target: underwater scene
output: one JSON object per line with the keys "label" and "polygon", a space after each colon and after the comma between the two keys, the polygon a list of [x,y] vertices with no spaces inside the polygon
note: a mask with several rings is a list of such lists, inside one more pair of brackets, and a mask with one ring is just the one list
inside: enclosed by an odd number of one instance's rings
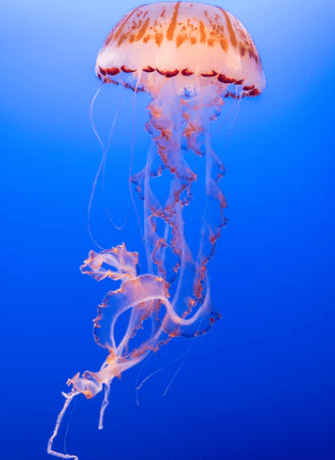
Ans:
{"label": "underwater scene", "polygon": [[325,0],[315,3],[301,1],[150,2],[144,5],[128,0],[118,4],[105,0],[16,1],[0,4],[3,69],[0,113],[3,222],[1,233],[3,260],[2,292],[3,328],[1,453],[4,458],[27,460],[60,458],[76,460],[186,460],[335,459],[335,271],[334,267],[335,101],[331,86],[335,73],[334,45],[335,5]]}

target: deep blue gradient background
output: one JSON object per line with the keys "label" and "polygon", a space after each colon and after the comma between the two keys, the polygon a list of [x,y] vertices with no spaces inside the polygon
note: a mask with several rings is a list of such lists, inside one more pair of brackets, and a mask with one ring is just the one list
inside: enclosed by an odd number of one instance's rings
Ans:
{"label": "deep blue gradient background", "polygon": [[[254,460],[283,459],[335,459],[334,270],[334,145],[335,9],[333,1],[219,0],[215,2],[237,16],[247,26],[262,56],[268,84],[264,94],[254,100],[243,100],[228,146],[224,151],[226,135],[218,133],[214,143],[228,170],[222,184],[229,205],[226,214],[229,219],[210,267],[214,304],[224,317],[194,348],[163,399],[162,395],[178,367],[178,362],[155,374],[139,391],[140,406],[136,406],[135,389],[138,368],[130,371],[112,385],[111,403],[106,413],[104,431],[97,431],[101,395],[90,401],[78,397],[67,433],[67,450],[83,460],[197,459]],[[66,0],[0,2],[1,68],[0,110],[2,193],[1,258],[2,329],[1,362],[1,458],[20,460],[47,460],[46,445],[62,403],[66,380],[78,371],[97,370],[106,355],[94,342],[91,329],[96,307],[112,284],[99,283],[80,274],[79,266],[94,246],[87,231],[87,205],[102,152],[90,125],[89,106],[99,84],[93,72],[97,53],[111,27],[136,3],[130,0],[119,2]],[[115,220],[122,222],[128,198],[127,180],[130,151],[132,94],[123,99],[110,154],[106,200]],[[122,236],[107,222],[98,194],[92,210],[92,229],[96,238],[106,247],[126,242],[130,250],[142,249],[133,209]],[[106,140],[120,94],[120,88],[104,87],[95,107],[97,127]],[[149,143],[144,129],[146,99],[140,95],[136,102],[136,135],[134,169],[144,161]],[[152,371],[182,353],[190,343],[179,339],[153,358]],[[54,447],[62,450],[68,417]]]}

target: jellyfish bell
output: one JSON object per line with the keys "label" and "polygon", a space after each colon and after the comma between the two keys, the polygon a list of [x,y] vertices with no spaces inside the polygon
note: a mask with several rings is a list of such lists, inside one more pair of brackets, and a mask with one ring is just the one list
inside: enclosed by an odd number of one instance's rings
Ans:
{"label": "jellyfish bell", "polygon": [[259,95],[265,88],[265,78],[259,54],[253,41],[245,27],[230,13],[219,7],[199,3],[179,2],[160,2],[152,4],[139,6],[128,13],[119,21],[108,36],[98,55],[95,71],[98,77],[106,83],[113,82],[144,90],[154,96],[159,93],[167,78],[174,78],[178,94],[183,94],[185,88],[210,84],[219,86],[223,93],[230,84],[240,86],[242,90],[241,97]]}
{"label": "jellyfish bell", "polygon": [[[99,428],[103,428],[103,416],[108,403],[111,381],[176,337],[194,338],[206,333],[221,316],[212,305],[208,264],[215,252],[216,243],[227,220],[224,215],[226,202],[220,183],[224,170],[222,162],[211,146],[210,124],[220,115],[224,98],[239,99],[258,96],[265,88],[265,78],[258,52],[247,30],[234,16],[221,8],[199,3],[175,2],[162,2],[137,7],[125,15],[111,31],[98,55],[95,71],[102,83],[120,84],[137,92],[146,92],[152,98],[148,106],[149,119],[145,126],[152,139],[144,168],[129,178],[143,204],[144,244],[147,263],[146,272],[140,274],[138,270],[138,253],[128,251],[125,244],[97,252],[91,251],[81,268],[82,272],[99,281],[119,284],[108,292],[98,309],[98,315],[94,322],[94,336],[96,343],[107,350],[107,358],[96,372],[87,371],[68,380],[71,391],[63,394],[65,401],[48,444],[47,452],[61,458],[77,460],[77,456],[54,451],[53,444],[64,415],[72,399],[81,393],[89,399],[104,390],[104,397],[100,413]],[[129,315],[125,332],[121,338],[116,339],[115,324],[126,311]],[[146,320],[151,324],[150,334],[134,345],[133,339]],[[193,213],[198,216],[198,228],[185,217],[185,211],[193,206]],[[200,176],[198,169],[191,165],[192,158],[203,159],[204,171]],[[155,181],[160,182],[167,192],[163,201],[154,188]],[[195,184],[202,184],[202,199],[200,194],[194,199]],[[158,180],[164,174],[164,181]]]}

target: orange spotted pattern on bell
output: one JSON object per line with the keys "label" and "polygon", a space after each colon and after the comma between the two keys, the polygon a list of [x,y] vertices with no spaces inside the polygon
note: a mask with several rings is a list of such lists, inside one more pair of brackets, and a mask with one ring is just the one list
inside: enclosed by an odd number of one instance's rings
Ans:
{"label": "orange spotted pattern on bell", "polygon": [[[185,77],[193,76],[211,78],[223,84],[233,84],[243,88],[241,97],[258,95],[265,89],[265,77],[258,51],[249,33],[239,20],[230,13],[219,7],[200,3],[182,2],[160,2],[152,4],[139,6],[125,15],[111,31],[99,53],[96,64],[96,75],[105,82],[121,83],[133,89],[141,89],[150,93],[155,84],[161,85],[159,77],[171,78],[176,77],[181,80],[180,85],[187,85]],[[134,73],[134,80],[130,83],[122,79],[123,73]],[[158,73],[153,85],[152,78],[147,81],[145,73]],[[234,96],[234,91],[226,92],[228,96]],[[111,78],[120,74],[119,78]]]}

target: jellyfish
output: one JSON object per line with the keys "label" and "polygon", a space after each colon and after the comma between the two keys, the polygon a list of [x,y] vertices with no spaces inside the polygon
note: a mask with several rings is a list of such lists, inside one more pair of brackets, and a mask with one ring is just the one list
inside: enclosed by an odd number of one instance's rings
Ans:
{"label": "jellyfish", "polygon": [[[221,316],[212,305],[208,264],[215,252],[216,243],[227,220],[223,213],[227,205],[220,183],[224,170],[223,163],[212,147],[210,125],[221,114],[225,98],[241,99],[259,96],[265,88],[265,78],[259,54],[246,28],[230,13],[219,7],[193,2],[161,2],[136,7],[119,21],[107,37],[97,57],[95,71],[102,84],[122,85],[138,93],[145,91],[151,98],[147,108],[149,119],[144,127],[152,139],[145,166],[129,179],[143,205],[143,238],[147,265],[145,273],[140,273],[138,252],[129,252],[124,243],[100,252],[91,251],[80,270],[98,281],[107,280],[118,285],[108,292],[98,310],[93,329],[96,343],[107,350],[107,358],[97,372],[87,371],[68,380],[71,390],[64,394],[65,401],[46,451],[61,458],[77,460],[78,456],[54,451],[53,444],[65,412],[72,400],[80,394],[90,399],[103,391],[104,395],[100,413],[99,428],[103,428],[103,417],[109,401],[109,391],[112,380],[143,360],[175,337],[193,338],[205,334]],[[116,340],[115,325],[124,312],[128,312],[128,322],[123,338]],[[142,341],[133,345],[133,339],[145,321],[150,321],[150,334]],[[193,206],[193,218],[187,212]]]}

